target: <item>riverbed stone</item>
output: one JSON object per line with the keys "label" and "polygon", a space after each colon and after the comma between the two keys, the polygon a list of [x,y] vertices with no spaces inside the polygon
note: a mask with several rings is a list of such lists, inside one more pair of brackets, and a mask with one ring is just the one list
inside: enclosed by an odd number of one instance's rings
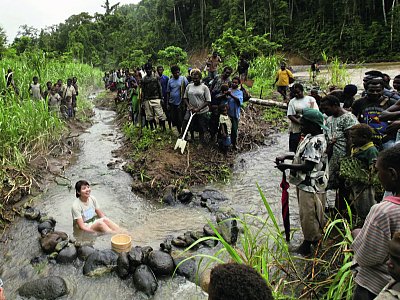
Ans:
{"label": "riverbed stone", "polygon": [[129,269],[131,273],[135,273],[134,272],[138,266],[144,263],[144,255],[142,247],[138,246],[136,246],[132,249],[131,249],[127,256],[128,257],[129,265]]}
{"label": "riverbed stone", "polygon": [[54,252],[57,245],[59,243],[66,240],[68,241],[68,236],[66,233],[58,231],[54,231],[54,232],[49,233],[44,236],[40,238],[40,243],[42,250],[46,253],[50,253]]}
{"label": "riverbed stone", "polygon": [[69,239],[61,241],[56,245],[55,250],[55,251],[59,252],[60,251],[69,245]]}
{"label": "riverbed stone", "polygon": [[[185,232],[184,235],[185,243],[186,241],[187,245],[193,245],[191,244],[195,243],[195,241],[191,236],[191,231],[187,231],[189,232]],[[192,249],[198,247],[198,245],[194,245],[196,246],[192,247]]]}
{"label": "riverbed stone", "polygon": [[189,257],[182,255],[182,252],[178,251],[173,251],[171,254],[175,267],[177,267],[176,273],[179,275],[183,276],[189,280],[190,281],[194,282],[196,278],[197,267],[196,262],[194,258],[190,258],[181,264],[180,263]]}
{"label": "riverbed stone", "polygon": [[153,250],[154,249],[150,246],[144,246],[143,248],[142,246],[143,259],[143,263],[147,263],[148,261],[149,255]]}
{"label": "riverbed stone", "polygon": [[193,239],[197,241],[199,239],[204,237],[205,236],[204,232],[198,231],[192,231],[191,230],[190,235]]}
{"label": "riverbed stone", "polygon": [[53,223],[49,221],[45,221],[41,223],[38,226],[38,230],[41,234],[43,231],[44,230],[46,230],[47,234],[48,233],[54,230],[55,224],[53,226]]}
{"label": "riverbed stone", "polygon": [[79,246],[77,250],[78,256],[78,258],[82,260],[86,260],[89,255],[96,251],[92,246],[84,245],[80,247]]}
{"label": "riverbed stone", "polygon": [[177,247],[186,247],[187,245],[186,241],[183,239],[179,237],[175,238],[171,241],[171,244]]}
{"label": "riverbed stone", "polygon": [[211,269],[211,268],[204,270],[200,276],[200,286],[203,290],[204,291],[208,293],[208,289],[210,281]]}
{"label": "riverbed stone", "polygon": [[24,217],[30,220],[39,220],[40,218],[40,211],[37,209],[30,207],[31,208],[26,208],[24,211]]}
{"label": "riverbed stone", "polygon": [[122,279],[126,279],[129,275],[130,271],[129,272],[130,266],[130,265],[128,257],[128,253],[124,252],[125,253],[120,253],[118,258],[117,261],[117,267],[116,271],[118,276]]}
{"label": "riverbed stone", "polygon": [[19,295],[23,297],[29,298],[33,297],[37,299],[54,299],[68,294],[68,290],[67,285],[64,279],[60,277],[56,276],[51,276],[28,282],[21,286],[18,290]]}
{"label": "riverbed stone", "polygon": [[218,202],[225,201],[229,200],[229,198],[219,191],[215,189],[205,189],[201,194],[200,196],[202,201],[207,202],[205,201]]}
{"label": "riverbed stone", "polygon": [[85,263],[83,269],[83,274],[91,277],[100,276],[106,273],[113,271],[117,266],[118,254],[108,248],[107,250],[97,250],[91,254],[90,254]]}
{"label": "riverbed stone", "polygon": [[193,197],[193,193],[188,189],[184,189],[178,194],[177,198],[181,203],[186,204],[190,203],[192,201]]}
{"label": "riverbed stone", "polygon": [[237,240],[239,231],[236,220],[231,218],[235,218],[237,216],[223,213],[218,213],[216,218],[218,225],[218,231],[226,241],[230,244],[235,244]]}
{"label": "riverbed stone", "polygon": [[203,231],[206,236],[216,236],[215,232],[213,230],[209,224],[205,224],[203,228]]}
{"label": "riverbed stone", "polygon": [[154,250],[149,254],[148,263],[148,264],[155,274],[157,276],[167,276],[172,274],[174,270],[174,265],[172,257],[167,253],[166,253],[162,251]]}
{"label": "riverbed stone", "polygon": [[169,253],[170,251],[171,253],[172,247],[172,243],[171,243],[174,238],[174,237],[170,235],[166,237],[162,243],[160,243],[160,248],[161,250]]}
{"label": "riverbed stone", "polygon": [[167,204],[168,205],[175,205],[176,203],[176,187],[173,185],[168,185],[164,190],[163,198],[162,199],[163,203]]}
{"label": "riverbed stone", "polygon": [[151,268],[146,265],[141,265],[136,268],[136,269],[133,275],[133,282],[136,289],[143,292],[144,293],[149,297],[153,296],[155,293],[158,287],[158,283],[156,278]]}
{"label": "riverbed stone", "polygon": [[69,245],[61,250],[58,255],[56,259],[57,263],[62,264],[68,264],[74,262],[74,261],[77,257],[77,251],[76,247],[72,244],[69,244]]}

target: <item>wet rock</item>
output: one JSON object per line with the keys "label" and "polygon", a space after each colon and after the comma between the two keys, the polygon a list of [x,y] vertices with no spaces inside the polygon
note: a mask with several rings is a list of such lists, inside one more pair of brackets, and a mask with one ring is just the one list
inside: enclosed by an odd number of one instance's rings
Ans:
{"label": "wet rock", "polygon": [[54,223],[54,227],[56,225],[56,221],[53,217],[49,216],[45,213],[41,213],[40,216],[39,223],[42,223],[46,221],[49,221]]}
{"label": "wet rock", "polygon": [[77,251],[76,247],[72,244],[69,245],[69,246],[62,249],[59,253],[56,259],[57,263],[62,264],[68,264],[73,262],[77,257]]}
{"label": "wet rock", "polygon": [[[184,238],[187,245],[191,245],[196,242],[195,241],[191,236],[191,232],[189,231],[184,233]],[[196,246],[198,245],[194,246],[194,249]]]}
{"label": "wet rock", "polygon": [[186,247],[187,245],[186,241],[185,240],[178,237],[179,238],[174,238],[171,242],[171,244],[177,247]]}
{"label": "wet rock", "polygon": [[146,247],[142,247],[143,259],[143,263],[147,263],[148,261],[149,255],[153,250],[154,249],[150,246],[144,246]]}
{"label": "wet rock", "polygon": [[174,252],[170,255],[172,255],[174,264],[177,268],[176,273],[186,278],[190,281],[194,282],[196,278],[197,267],[196,262],[194,258],[191,258],[182,263],[181,262],[189,257],[179,255],[181,254],[179,253],[181,252]]}
{"label": "wet rock", "polygon": [[130,272],[129,273],[130,265],[127,253],[120,253],[120,254],[117,260],[117,267],[116,271],[118,276],[122,279],[124,279],[128,277]]}
{"label": "wet rock", "polygon": [[139,265],[143,264],[144,262],[144,255],[142,247],[138,246],[137,246],[130,250],[130,251],[128,254],[129,268],[131,273],[133,273]]}
{"label": "wet rock", "polygon": [[101,251],[97,250],[89,255],[84,265],[83,270],[84,275],[92,277],[96,276],[100,276],[113,270],[117,267],[118,254],[111,250],[103,250]]}
{"label": "wet rock", "polygon": [[47,255],[43,255],[35,257],[30,260],[30,264],[34,266],[37,265],[47,263],[48,260]]}
{"label": "wet rock", "polygon": [[150,268],[146,265],[141,265],[136,268],[136,269],[133,275],[133,283],[137,290],[141,291],[147,295],[149,297],[153,296],[155,293],[158,287],[158,283],[156,278],[154,274]]}
{"label": "wet rock", "polygon": [[198,231],[194,231],[196,232],[191,231],[190,234],[191,238],[197,241],[199,239],[204,237],[205,236],[204,232]]}
{"label": "wet rock", "polygon": [[161,245],[160,246],[161,250],[162,250],[169,253],[169,251],[170,253],[172,249],[172,245],[171,243],[173,239],[173,236],[167,236],[163,242],[159,244]]}
{"label": "wet rock", "polygon": [[165,188],[162,200],[163,202],[164,203],[168,205],[175,205],[176,203],[176,187],[173,185],[169,185]]}
{"label": "wet rock", "polygon": [[55,251],[59,252],[60,251],[66,247],[67,247],[69,243],[69,239],[61,241],[56,245],[55,250]]}
{"label": "wet rock", "polygon": [[211,248],[215,247],[218,243],[218,240],[210,239],[208,240],[202,241],[202,244],[206,246],[207,247]]}
{"label": "wet rock", "polygon": [[215,189],[205,189],[201,194],[200,196],[202,201],[204,202],[208,201],[213,202],[219,202],[228,200],[230,199],[219,191]]}
{"label": "wet rock", "polygon": [[237,224],[237,221],[231,218],[235,218],[235,215],[230,215],[223,213],[218,213],[217,215],[218,231],[226,241],[230,244],[235,244],[237,240],[239,231]]}
{"label": "wet rock", "polygon": [[148,264],[153,271],[157,276],[165,276],[170,275],[173,273],[174,269],[174,264],[171,256],[167,253],[161,251],[155,250],[149,254],[148,260]]}
{"label": "wet rock", "polygon": [[55,231],[50,233],[49,233],[44,236],[40,238],[40,244],[42,249],[45,253],[49,253],[54,252],[57,245],[59,243],[66,240],[68,241],[68,235],[63,232]]}
{"label": "wet rock", "polygon": [[62,296],[68,294],[68,289],[65,281],[63,278],[56,276],[50,276],[52,277],[47,277],[29,282],[28,282],[21,286],[18,290],[19,295],[23,297],[29,298],[33,297],[37,299],[55,299]]}
{"label": "wet rock", "polygon": [[201,274],[200,279],[200,286],[203,290],[204,291],[208,293],[208,289],[210,281],[211,269],[210,267],[209,269],[207,269]]}
{"label": "wet rock", "polygon": [[78,247],[77,251],[79,259],[84,260],[86,260],[88,256],[96,251],[96,250],[91,246],[83,245],[85,246]]}
{"label": "wet rock", "polygon": [[213,230],[209,224],[207,224],[203,227],[203,231],[206,236],[216,236],[215,232]]}
{"label": "wet rock", "polygon": [[41,234],[43,231],[44,230],[46,230],[47,234],[48,233],[53,231],[55,226],[55,222],[53,222],[49,220],[42,222],[38,225],[38,230]]}
{"label": "wet rock", "polygon": [[177,197],[180,202],[184,204],[186,204],[190,203],[193,198],[193,193],[191,191],[187,189],[183,189],[178,195]]}
{"label": "wet rock", "polygon": [[40,218],[40,211],[34,208],[26,208],[24,212],[24,217],[30,220],[39,220]]}

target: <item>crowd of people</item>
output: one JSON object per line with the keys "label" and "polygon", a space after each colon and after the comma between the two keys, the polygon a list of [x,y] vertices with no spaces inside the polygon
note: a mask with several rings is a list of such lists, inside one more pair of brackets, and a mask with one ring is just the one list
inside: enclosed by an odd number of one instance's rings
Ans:
{"label": "crowd of people", "polygon": [[[28,88],[28,90],[31,100],[36,101],[46,101],[48,105],[49,111],[53,112],[60,117],[67,119],[74,118],[77,108],[78,85],[77,81],[77,77],[72,77],[67,79],[66,84],[64,84],[62,79],[58,79],[57,82],[53,83],[51,81],[47,81],[44,89],[40,83],[38,76],[34,76]],[[6,84],[6,88],[13,91],[15,94],[19,95],[20,91],[16,85],[14,79],[14,74],[12,69],[8,69],[6,76],[5,74]]]}
{"label": "crowd of people", "polygon": [[[241,108],[248,94],[242,84],[247,78],[249,64],[242,55],[235,72],[231,66],[224,67],[222,74],[218,74],[218,66],[222,61],[216,52],[207,59],[205,70],[195,69],[189,69],[187,77],[182,75],[180,67],[175,65],[170,68],[171,77],[165,76],[163,66],[159,65],[155,68],[149,61],[142,68],[135,68],[133,72],[128,69],[113,70],[105,73],[103,80],[106,88],[117,92],[116,102],[128,100],[130,104],[130,115],[133,122],[138,126],[145,126],[153,131],[158,127],[165,132],[167,124],[170,130],[174,126],[181,136],[188,125],[189,133],[184,139],[190,141],[195,140],[195,133],[198,133],[198,138],[201,144],[206,143],[205,133],[209,132],[211,144],[218,144],[221,150],[226,153],[231,149],[237,149],[238,130]],[[204,73],[209,75],[203,78]],[[238,76],[234,76],[237,72]]]}
{"label": "crowd of people", "polygon": [[[312,247],[320,242],[325,224],[325,212],[337,211],[347,218],[354,217],[358,229],[353,231],[354,241],[352,247],[354,252],[355,288],[354,299],[374,299],[392,279],[397,280],[400,272],[394,277],[390,271],[399,259],[398,236],[395,242],[390,241],[400,229],[400,74],[393,79],[393,89],[390,85],[391,77],[379,71],[368,71],[363,79],[364,91],[359,99],[353,98],[357,93],[357,87],[351,84],[340,90],[334,88],[324,97],[318,100],[311,96],[304,95],[304,87],[296,82],[291,88],[293,97],[288,104],[287,116],[290,121],[289,150],[293,153],[276,157],[276,167],[283,172],[290,170],[289,182],[296,186],[301,226],[304,240],[296,250],[299,254],[307,256],[312,255]],[[333,191],[334,199],[327,199],[327,191]],[[391,282],[390,288],[394,286],[398,294],[400,290],[395,282]],[[351,208],[352,214],[347,215],[347,205]],[[389,270],[385,264],[388,260],[390,254]],[[398,247],[390,253],[391,245]],[[291,159],[293,163],[285,163],[286,159]],[[380,299],[398,299],[389,297]]]}

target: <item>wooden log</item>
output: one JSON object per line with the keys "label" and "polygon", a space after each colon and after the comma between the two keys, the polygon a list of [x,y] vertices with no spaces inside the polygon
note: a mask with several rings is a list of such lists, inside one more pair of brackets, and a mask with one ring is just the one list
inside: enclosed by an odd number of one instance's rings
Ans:
{"label": "wooden log", "polygon": [[275,106],[280,108],[287,109],[287,103],[280,102],[278,101],[262,99],[254,98],[250,98],[249,101],[251,103],[266,106]]}

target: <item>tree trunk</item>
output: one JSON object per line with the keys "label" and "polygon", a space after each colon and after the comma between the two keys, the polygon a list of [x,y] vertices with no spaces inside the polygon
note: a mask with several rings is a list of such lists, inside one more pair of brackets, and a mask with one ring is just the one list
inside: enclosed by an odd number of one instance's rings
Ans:
{"label": "tree trunk", "polygon": [[390,34],[390,45],[392,51],[393,49],[393,34],[394,18],[394,12],[395,4],[396,0],[393,0],[392,4],[391,13],[391,17]]}
{"label": "tree trunk", "polygon": [[382,0],[383,17],[384,19],[385,26],[387,26],[387,21],[385,7],[385,0]]}
{"label": "tree trunk", "polygon": [[246,13],[246,2],[247,1],[243,0],[243,6],[244,20],[244,24],[245,28],[247,28],[247,24]]}

